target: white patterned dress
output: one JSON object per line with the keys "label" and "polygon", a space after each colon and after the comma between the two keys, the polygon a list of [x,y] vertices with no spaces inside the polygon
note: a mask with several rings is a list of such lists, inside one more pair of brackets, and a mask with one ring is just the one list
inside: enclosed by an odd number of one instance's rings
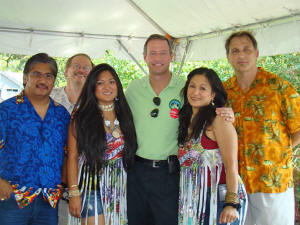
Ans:
{"label": "white patterned dress", "polygon": [[[209,213],[209,222],[206,224],[213,225],[218,224],[217,217],[217,208],[218,188],[222,172],[224,175],[224,168],[220,152],[216,142],[211,140],[201,132],[199,138],[191,140],[183,146],[179,147],[178,156],[180,164],[180,185],[179,208],[179,216],[178,220],[180,225],[195,225],[204,224],[204,220],[206,212],[207,201],[209,201],[210,208]],[[239,188],[238,192],[242,206],[242,207],[239,211],[239,224],[244,224],[247,205],[245,188],[240,178],[239,179]],[[206,199],[208,195],[211,199]],[[210,189],[210,195],[207,194]],[[210,147],[214,145],[214,149]]]}
{"label": "white patterned dress", "polygon": [[[127,225],[127,205],[126,196],[127,174],[123,166],[122,157],[124,145],[124,140],[122,135],[118,138],[113,137],[110,133],[106,134],[108,148],[105,155],[105,160],[106,162],[99,174],[95,176],[91,175],[85,162],[85,157],[81,154],[79,161],[78,181],[80,184],[80,188],[82,203],[82,207],[89,199],[89,194],[92,190],[95,192],[94,196],[97,196],[97,192],[100,192],[101,200],[105,222],[106,224],[117,225]],[[81,219],[73,217],[69,214],[69,221],[68,225],[81,225]],[[97,201],[93,200],[95,211],[95,225],[99,224],[98,223]]]}

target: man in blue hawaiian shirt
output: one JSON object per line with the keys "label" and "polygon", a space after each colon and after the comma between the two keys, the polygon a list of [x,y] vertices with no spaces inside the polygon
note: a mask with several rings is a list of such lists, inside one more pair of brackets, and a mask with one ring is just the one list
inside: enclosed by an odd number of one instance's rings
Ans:
{"label": "man in blue hawaiian shirt", "polygon": [[67,128],[70,118],[68,111],[62,106],[52,100],[49,96],[54,84],[57,73],[57,65],[54,59],[44,53],[40,53],[33,56],[26,62],[24,70],[24,81],[25,87],[23,91],[18,95],[5,101],[0,104],[0,225],[10,225],[14,224],[23,225],[57,225],[58,222],[56,205],[61,193],[60,185],[61,181],[61,171],[65,146],[67,138]]}

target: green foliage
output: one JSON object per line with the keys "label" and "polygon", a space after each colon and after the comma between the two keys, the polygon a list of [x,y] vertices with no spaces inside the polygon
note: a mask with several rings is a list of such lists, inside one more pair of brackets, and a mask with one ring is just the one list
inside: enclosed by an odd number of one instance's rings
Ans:
{"label": "green foliage", "polygon": [[300,94],[300,52],[297,53],[294,53],[290,54],[280,55],[265,57],[260,57],[259,62],[258,60],[258,65],[263,67],[268,71],[272,72],[291,82]]}
{"label": "green foliage", "polygon": [[55,59],[57,63],[58,67],[58,72],[57,77],[55,82],[55,86],[58,87],[65,86],[66,84],[66,80],[64,74],[65,64],[67,60],[67,58],[60,57],[56,57]]}
{"label": "green foliage", "polygon": [[[189,72],[196,68],[201,67],[206,67],[214,69],[218,74],[223,81],[227,79],[232,76],[233,72],[233,70],[230,65],[227,61],[227,59],[223,58],[224,59],[214,60],[197,61],[191,62],[185,62],[183,66],[181,71],[180,76],[185,77],[187,76]],[[174,62],[173,65],[173,73],[176,74],[177,74],[180,67],[180,62]]]}
{"label": "green foliage", "polygon": [[0,70],[3,71],[10,71],[15,72],[22,73],[24,66],[26,62],[29,58],[29,56],[12,54],[4,53],[2,54],[0,54]]}
{"label": "green foliage", "polygon": [[[110,51],[107,51],[104,58],[104,61],[112,66],[116,71],[119,76],[124,89],[126,89],[131,80],[133,80],[141,77],[144,75],[142,71],[135,62],[127,60],[118,59],[115,57],[113,55]],[[142,65],[146,72],[147,68],[145,63],[140,61],[141,67]]]}
{"label": "green foliage", "polygon": [[[260,57],[258,61],[258,65],[263,67],[268,71],[275,73],[292,83],[300,93],[300,52],[297,53],[287,54],[281,55]],[[137,64],[132,61],[119,59],[113,56],[112,52],[107,51],[103,59],[93,59],[93,63],[96,65],[105,62],[113,66],[119,75],[125,89],[130,81],[145,75],[143,73]],[[188,62],[185,62],[181,70],[180,75],[182,77],[186,77],[190,71],[198,67],[205,66],[203,67],[213,68],[219,75],[223,81],[227,79],[233,75],[233,70],[225,57],[224,59]],[[29,57],[30,56],[2,53],[4,54],[0,54],[0,70],[5,71],[22,72],[25,64]],[[57,87],[66,85],[66,80],[64,74],[66,58],[56,57],[59,70],[56,82]],[[177,74],[180,68],[180,62],[172,62],[171,69],[173,74]],[[140,64],[146,72],[148,70],[145,62],[141,61]]]}

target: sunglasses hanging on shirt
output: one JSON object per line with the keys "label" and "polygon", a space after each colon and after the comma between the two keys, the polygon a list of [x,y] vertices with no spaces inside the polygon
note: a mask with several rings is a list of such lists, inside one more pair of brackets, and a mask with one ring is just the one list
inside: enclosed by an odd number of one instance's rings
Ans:
{"label": "sunglasses hanging on shirt", "polygon": [[[155,118],[157,117],[159,113],[159,109],[157,108],[153,109],[150,113],[151,117]],[[153,102],[157,107],[160,106],[161,100],[159,97],[154,97],[153,100]]]}

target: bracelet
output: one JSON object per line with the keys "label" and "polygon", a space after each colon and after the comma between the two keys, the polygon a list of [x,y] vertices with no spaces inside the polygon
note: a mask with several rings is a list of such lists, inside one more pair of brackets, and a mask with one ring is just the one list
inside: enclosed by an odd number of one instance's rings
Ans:
{"label": "bracelet", "polygon": [[241,204],[239,203],[224,203],[223,208],[227,207],[225,206],[230,206],[238,210],[239,209],[241,208]]}
{"label": "bracelet", "polygon": [[73,184],[75,185],[72,185],[68,188],[71,189],[79,186],[77,185],[79,184]]}
{"label": "bracelet", "polygon": [[239,199],[238,194],[233,192],[228,191],[226,192],[225,201],[227,203],[232,203],[236,204],[239,203]]}
{"label": "bracelet", "polygon": [[68,192],[70,199],[72,197],[76,197],[81,195],[80,191],[77,189],[73,190],[69,190]]}

